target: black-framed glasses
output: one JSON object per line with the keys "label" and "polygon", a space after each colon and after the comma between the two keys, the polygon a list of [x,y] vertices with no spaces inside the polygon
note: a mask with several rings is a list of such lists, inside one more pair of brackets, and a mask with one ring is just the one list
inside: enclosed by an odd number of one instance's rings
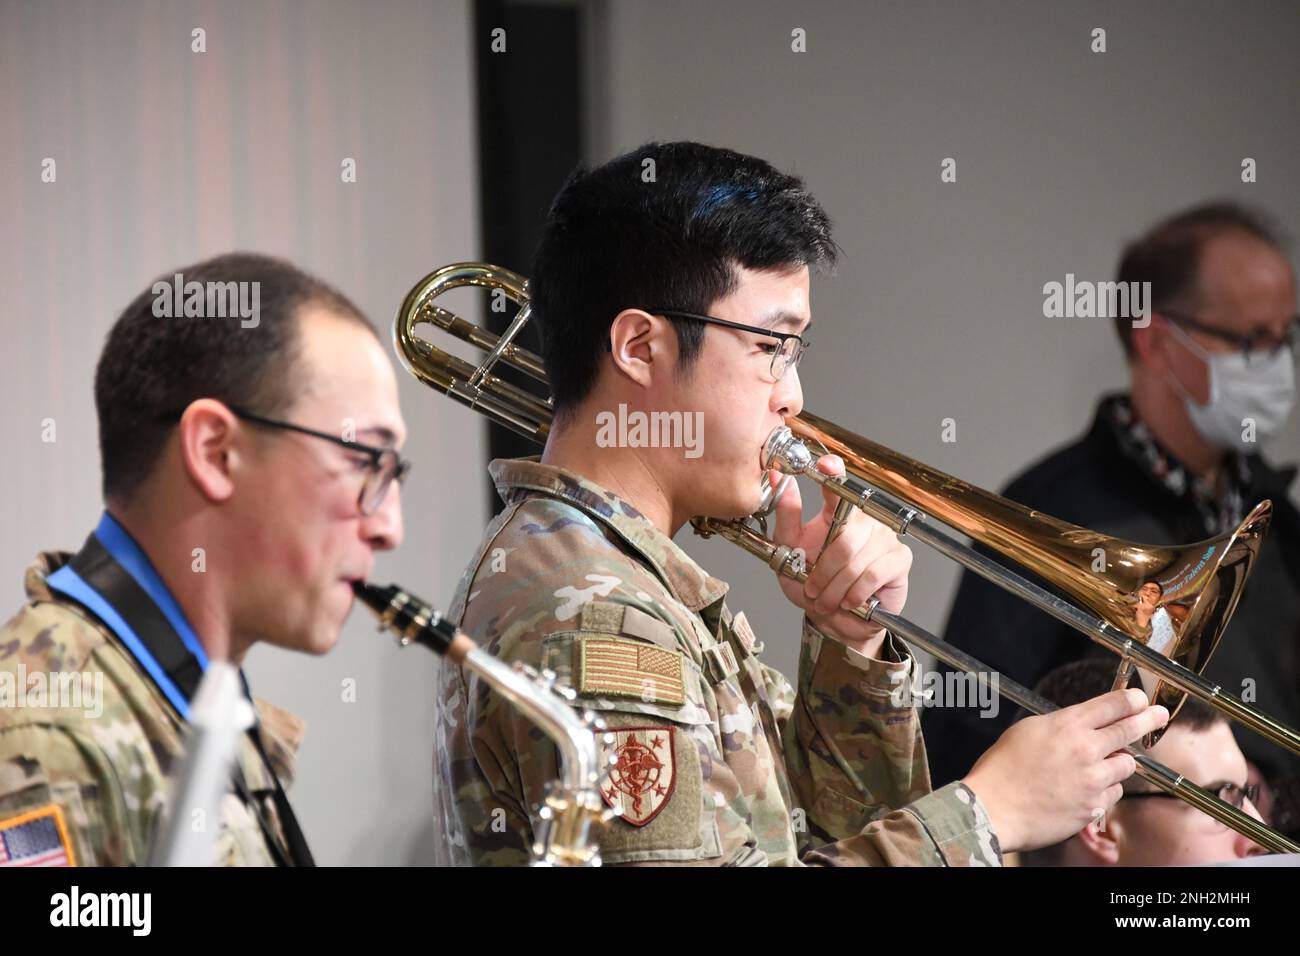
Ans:
{"label": "black-framed glasses", "polygon": [[[1242,809],[1244,802],[1248,799],[1253,805],[1258,800],[1260,789],[1259,784],[1249,784],[1244,787],[1228,782],[1219,786],[1215,792],[1219,798],[1237,809]],[[1149,792],[1125,793],[1121,799],[1165,798],[1180,799],[1173,794],[1162,791],[1151,791]]]}
{"label": "black-framed glasses", "polygon": [[1300,315],[1293,318],[1280,338],[1265,332],[1257,332],[1251,335],[1230,332],[1208,325],[1196,317],[1161,309],[1156,311],[1174,324],[1186,329],[1194,330],[1231,345],[1242,354],[1248,365],[1262,357],[1273,360],[1283,348],[1290,348],[1293,358],[1300,353]]}
{"label": "black-framed glasses", "polygon": [[[372,515],[379,507],[393,481],[402,483],[410,472],[411,462],[400,458],[394,449],[377,447],[299,425],[265,417],[228,403],[224,403],[236,417],[266,427],[292,431],[331,442],[353,452],[359,452],[369,457],[366,477],[358,496],[358,507],[363,515]],[[182,413],[178,411],[161,416],[159,421],[174,422],[179,420]]]}
{"label": "black-framed glasses", "polygon": [[799,334],[779,332],[700,314],[676,309],[652,308],[644,311],[672,318],[687,319],[753,333],[766,337],[779,340],[779,344],[772,346],[771,372],[775,379],[779,382],[791,367],[796,367],[811,343],[806,341]]}

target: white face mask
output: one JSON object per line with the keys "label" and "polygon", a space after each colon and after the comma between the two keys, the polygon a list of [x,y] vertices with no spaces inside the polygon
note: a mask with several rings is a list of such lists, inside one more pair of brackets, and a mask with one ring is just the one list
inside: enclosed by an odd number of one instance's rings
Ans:
{"label": "white face mask", "polygon": [[[1265,352],[1252,352],[1249,360],[1239,351],[1228,353],[1208,353],[1178,326],[1170,321],[1170,326],[1184,345],[1207,364],[1210,380],[1210,398],[1207,404],[1199,405],[1176,378],[1166,373],[1166,377],[1183,397],[1190,418],[1195,428],[1206,441],[1223,450],[1254,453],[1258,446],[1276,435],[1286,421],[1295,403],[1295,371],[1293,355],[1289,346],[1282,347],[1272,356]],[[1253,420],[1253,432],[1249,427]]]}

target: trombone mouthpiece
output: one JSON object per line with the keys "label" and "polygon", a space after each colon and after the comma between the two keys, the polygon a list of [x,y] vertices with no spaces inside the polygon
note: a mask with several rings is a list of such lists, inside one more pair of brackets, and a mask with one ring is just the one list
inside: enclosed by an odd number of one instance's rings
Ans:
{"label": "trombone mouthpiece", "polygon": [[781,426],[774,430],[765,443],[763,451],[764,468],[777,470],[787,475],[803,474],[813,463],[812,454],[802,441],[795,437],[788,426]]}
{"label": "trombone mouthpiece", "polygon": [[413,642],[421,643],[441,656],[447,654],[458,634],[456,627],[429,604],[394,585],[382,587],[355,580],[351,586],[358,599],[380,618],[380,630],[387,630],[395,634],[402,646]]}

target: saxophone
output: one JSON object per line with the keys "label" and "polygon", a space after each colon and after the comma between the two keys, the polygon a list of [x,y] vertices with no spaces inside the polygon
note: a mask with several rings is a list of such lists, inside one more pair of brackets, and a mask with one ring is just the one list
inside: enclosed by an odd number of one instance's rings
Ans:
{"label": "saxophone", "polygon": [[532,845],[531,866],[599,866],[601,862],[596,830],[615,815],[600,798],[599,734],[606,736],[604,724],[589,710],[579,715],[570,704],[577,692],[556,682],[556,675],[549,670],[540,673],[523,664],[507,665],[483,649],[427,603],[394,585],[383,587],[357,581],[352,585],[357,598],[380,618],[380,629],[395,633],[401,647],[416,642],[476,674],[535,723],[556,743],[560,757],[560,777],[547,787]]}

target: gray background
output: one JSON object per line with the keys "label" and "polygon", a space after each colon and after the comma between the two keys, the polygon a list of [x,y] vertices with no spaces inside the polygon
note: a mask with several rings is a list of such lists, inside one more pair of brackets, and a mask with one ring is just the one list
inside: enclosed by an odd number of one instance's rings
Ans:
{"label": "gray background", "polygon": [[[1042,318],[1042,284],[1066,277],[1110,279],[1121,243],[1168,211],[1215,196],[1258,203],[1300,235],[1297,183],[1300,13],[1294,3],[1176,4],[637,2],[584,3],[589,38],[588,157],[597,162],[648,139],[694,138],[758,154],[803,176],[836,220],[844,258],[837,277],[814,279],[815,344],[800,367],[808,408],[971,482],[991,488],[1088,425],[1097,395],[1126,381],[1120,350],[1108,321]],[[78,546],[100,511],[91,380],[99,346],[117,311],[157,273],[235,246],[284,254],[340,285],[385,329],[407,287],[433,266],[477,255],[475,111],[468,3],[97,4],[0,2],[0,279],[6,347],[0,354],[0,442],[5,464],[0,573],[6,610],[21,602],[21,572],[39,548]],[[357,613],[332,656],[319,660],[259,648],[248,667],[256,690],[309,720],[294,800],[320,862],[413,864],[434,858],[429,797],[433,659],[417,649],[399,653]],[[400,581],[445,605],[486,519],[481,421],[400,376],[415,473],[405,495],[407,545],[380,559],[376,579]],[[680,542],[732,587],[731,606],[748,611],[775,664],[793,674],[799,616],[748,556],[683,534]],[[940,629],[957,579],[953,567],[918,548],[908,613],[923,626]],[[1270,458],[1291,461],[1300,453],[1300,423],[1294,418]],[[190,29],[208,29],[208,54],[190,53]],[[358,183],[339,183],[339,161],[357,158]],[[1259,183],[1240,183],[1242,157],[1257,159]],[[40,183],[40,160],[57,158],[58,183]],[[1107,29],[1108,53],[1089,52],[1094,26]],[[943,157],[957,159],[957,183],[938,181]],[[341,703],[341,681],[358,680],[358,702]],[[808,53],[790,52],[793,28],[806,29]],[[956,419],[957,442],[940,441],[942,419]],[[57,441],[41,442],[42,419],[56,419]]]}
{"label": "gray background", "polygon": [[[1294,117],[1300,82],[1300,7],[1293,3],[895,3],[616,2],[600,9],[593,30],[606,37],[591,93],[593,158],[613,155],[648,139],[698,139],[759,155],[804,177],[835,221],[843,257],[836,277],[813,279],[814,343],[799,367],[807,409],[981,487],[992,488],[1090,425],[1098,395],[1128,382],[1121,348],[1109,319],[1044,319],[1042,285],[1066,278],[1112,280],[1121,246],[1168,212],[1217,196],[1257,203],[1300,238],[1300,126]],[[729,606],[745,610],[766,642],[765,658],[791,675],[796,667],[799,611],[785,601],[764,568],[730,545],[680,536],[679,543],[732,587]],[[917,544],[906,615],[940,633],[957,583],[957,566]],[[1294,461],[1300,452],[1299,412],[1267,453],[1271,461]],[[1249,155],[1258,163],[1258,183],[1242,184],[1239,163]],[[957,160],[957,182],[940,183],[940,162],[948,156]],[[1106,28],[1107,53],[1090,53],[1092,28]],[[806,30],[807,53],[791,53],[791,30]],[[942,421],[956,422],[956,442],[941,440]],[[820,499],[805,487],[806,507]]]}

